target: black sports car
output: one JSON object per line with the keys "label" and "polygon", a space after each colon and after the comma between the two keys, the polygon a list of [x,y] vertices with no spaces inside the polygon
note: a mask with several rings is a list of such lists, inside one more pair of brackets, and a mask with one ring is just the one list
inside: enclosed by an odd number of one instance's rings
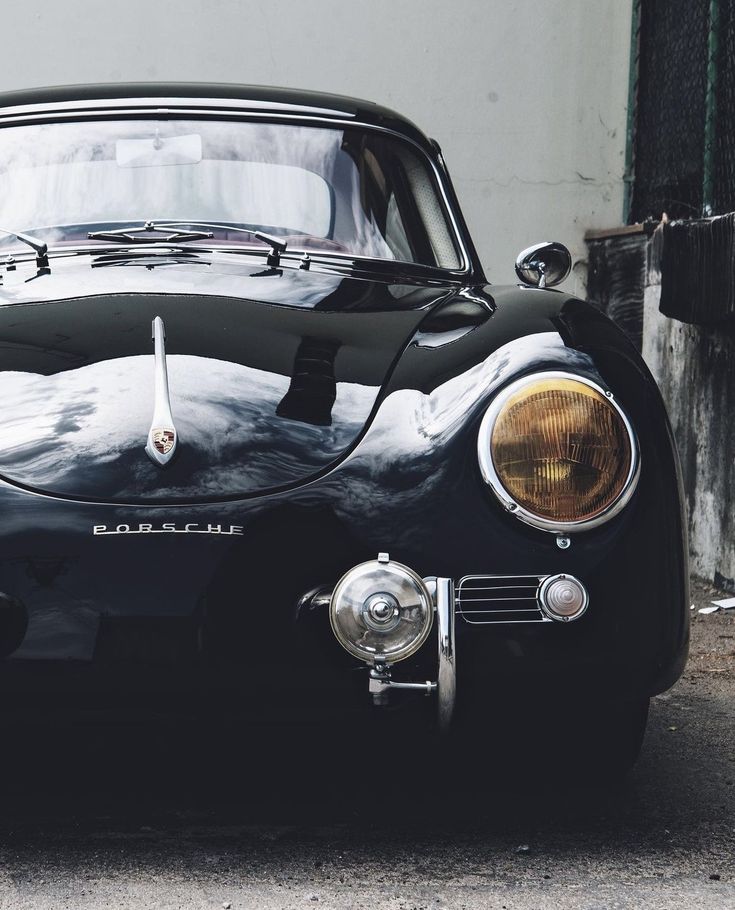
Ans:
{"label": "black sports car", "polygon": [[246,717],[357,719],[367,725],[381,716],[412,718],[444,733],[483,734],[494,725],[496,708],[511,701],[555,712],[577,747],[605,728],[605,755],[628,763],[640,747],[649,698],[671,686],[682,671],[688,644],[687,560],[677,457],[657,387],[633,345],[594,307],[552,287],[568,275],[570,255],[560,244],[542,243],[518,256],[519,286],[488,286],[436,143],[391,110],[346,98],[256,87],[157,84],[59,88],[0,95],[0,653],[0,688],[5,706],[182,702],[234,705]]}

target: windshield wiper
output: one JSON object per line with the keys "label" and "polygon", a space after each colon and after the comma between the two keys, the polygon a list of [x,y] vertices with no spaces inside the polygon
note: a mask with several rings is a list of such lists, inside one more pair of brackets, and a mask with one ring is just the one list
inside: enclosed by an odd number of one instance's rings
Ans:
{"label": "windshield wiper", "polygon": [[[229,225],[224,225],[207,222],[185,221],[157,224],[148,220],[142,227],[117,229],[91,232],[87,235],[89,239],[134,243],[177,242],[213,238],[213,232],[192,230],[184,231],[177,229],[184,225],[201,225],[221,230],[247,234],[256,238],[270,247],[267,261],[270,267],[277,267],[280,262],[280,255],[287,250],[287,242],[265,232]],[[145,236],[160,231],[174,231],[165,237]]]}
{"label": "windshield wiper", "polygon": [[[123,228],[106,231],[94,231],[87,234],[89,239],[117,242],[125,242],[133,244],[148,244],[162,242],[169,242],[174,243],[212,238],[214,233],[205,231],[186,231],[176,230],[176,224],[157,224],[152,221],[145,221],[142,227]],[[159,236],[160,232],[171,232],[163,236]]]}
{"label": "windshield wiper", "polygon": [[15,238],[31,247],[36,253],[36,263],[39,268],[49,268],[48,254],[48,247],[46,243],[38,240],[24,233],[0,228],[0,233]]}

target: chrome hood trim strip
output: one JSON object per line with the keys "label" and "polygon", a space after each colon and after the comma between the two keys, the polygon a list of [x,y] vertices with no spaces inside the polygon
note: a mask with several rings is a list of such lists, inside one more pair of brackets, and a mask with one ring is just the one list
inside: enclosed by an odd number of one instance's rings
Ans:
{"label": "chrome hood trim strip", "polygon": [[152,323],[152,337],[154,344],[155,370],[155,399],[152,423],[145,448],[146,452],[154,463],[164,467],[174,456],[178,443],[178,437],[171,412],[165,346],[165,326],[160,316],[156,316]]}

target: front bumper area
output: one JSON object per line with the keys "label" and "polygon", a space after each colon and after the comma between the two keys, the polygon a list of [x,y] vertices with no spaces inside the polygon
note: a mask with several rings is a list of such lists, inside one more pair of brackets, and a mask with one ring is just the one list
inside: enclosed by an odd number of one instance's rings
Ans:
{"label": "front bumper area", "polygon": [[[25,693],[37,704],[63,707],[74,702],[175,710],[182,706],[230,704],[245,715],[288,721],[327,716],[339,720],[353,713],[423,713],[436,719],[439,697],[389,686],[389,705],[373,711],[368,667],[341,649],[330,627],[328,609],[299,609],[305,593],[320,588],[331,592],[345,572],[384,549],[424,579],[453,579],[456,620],[453,646],[457,705],[472,696],[490,705],[524,691],[534,698],[573,687],[590,695],[641,697],[664,690],[677,678],[686,655],[685,594],[656,510],[636,504],[613,525],[579,536],[567,550],[559,550],[554,539],[497,515],[478,494],[474,473],[460,470],[422,494],[361,495],[354,476],[335,474],[310,487],[266,499],[175,507],[131,507],[55,500],[0,485],[0,591],[26,605],[28,624],[21,645],[0,652],[0,687],[6,707],[20,705]],[[529,576],[537,579],[528,594],[534,622],[475,622],[466,602],[467,577]],[[535,601],[539,580],[560,573],[580,578],[589,592],[589,608],[578,622],[543,621]],[[393,683],[440,684],[442,671],[436,620],[433,632],[417,654],[390,669]],[[174,522],[176,533],[94,534],[94,527],[161,527]],[[243,533],[179,533],[196,524],[196,530],[234,528]],[[652,555],[648,543],[661,536]]]}

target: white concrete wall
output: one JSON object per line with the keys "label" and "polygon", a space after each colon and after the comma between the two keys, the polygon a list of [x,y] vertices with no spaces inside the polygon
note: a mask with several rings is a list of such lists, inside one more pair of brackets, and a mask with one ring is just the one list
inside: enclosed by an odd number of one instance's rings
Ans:
{"label": "white concrete wall", "polygon": [[642,353],[661,390],[671,421],[681,462],[689,524],[690,565],[692,573],[727,590],[735,590],[735,514],[732,508],[732,498],[735,487],[735,428],[731,416],[735,407],[735,385],[732,380],[735,361],[735,338],[731,332],[720,328],[685,324],[665,316],[659,310],[661,295],[660,273],[650,268],[644,299],[644,328]]}
{"label": "white concrete wall", "polygon": [[536,240],[557,239],[569,245],[578,264],[566,287],[582,292],[584,279],[584,229],[621,223],[631,0],[327,0],[123,0],[38,0],[34,3],[3,3],[0,91],[42,85],[103,81],[196,80],[285,85],[349,94],[377,101],[403,112],[441,143],[480,255],[492,282],[512,281],[515,253]]}

